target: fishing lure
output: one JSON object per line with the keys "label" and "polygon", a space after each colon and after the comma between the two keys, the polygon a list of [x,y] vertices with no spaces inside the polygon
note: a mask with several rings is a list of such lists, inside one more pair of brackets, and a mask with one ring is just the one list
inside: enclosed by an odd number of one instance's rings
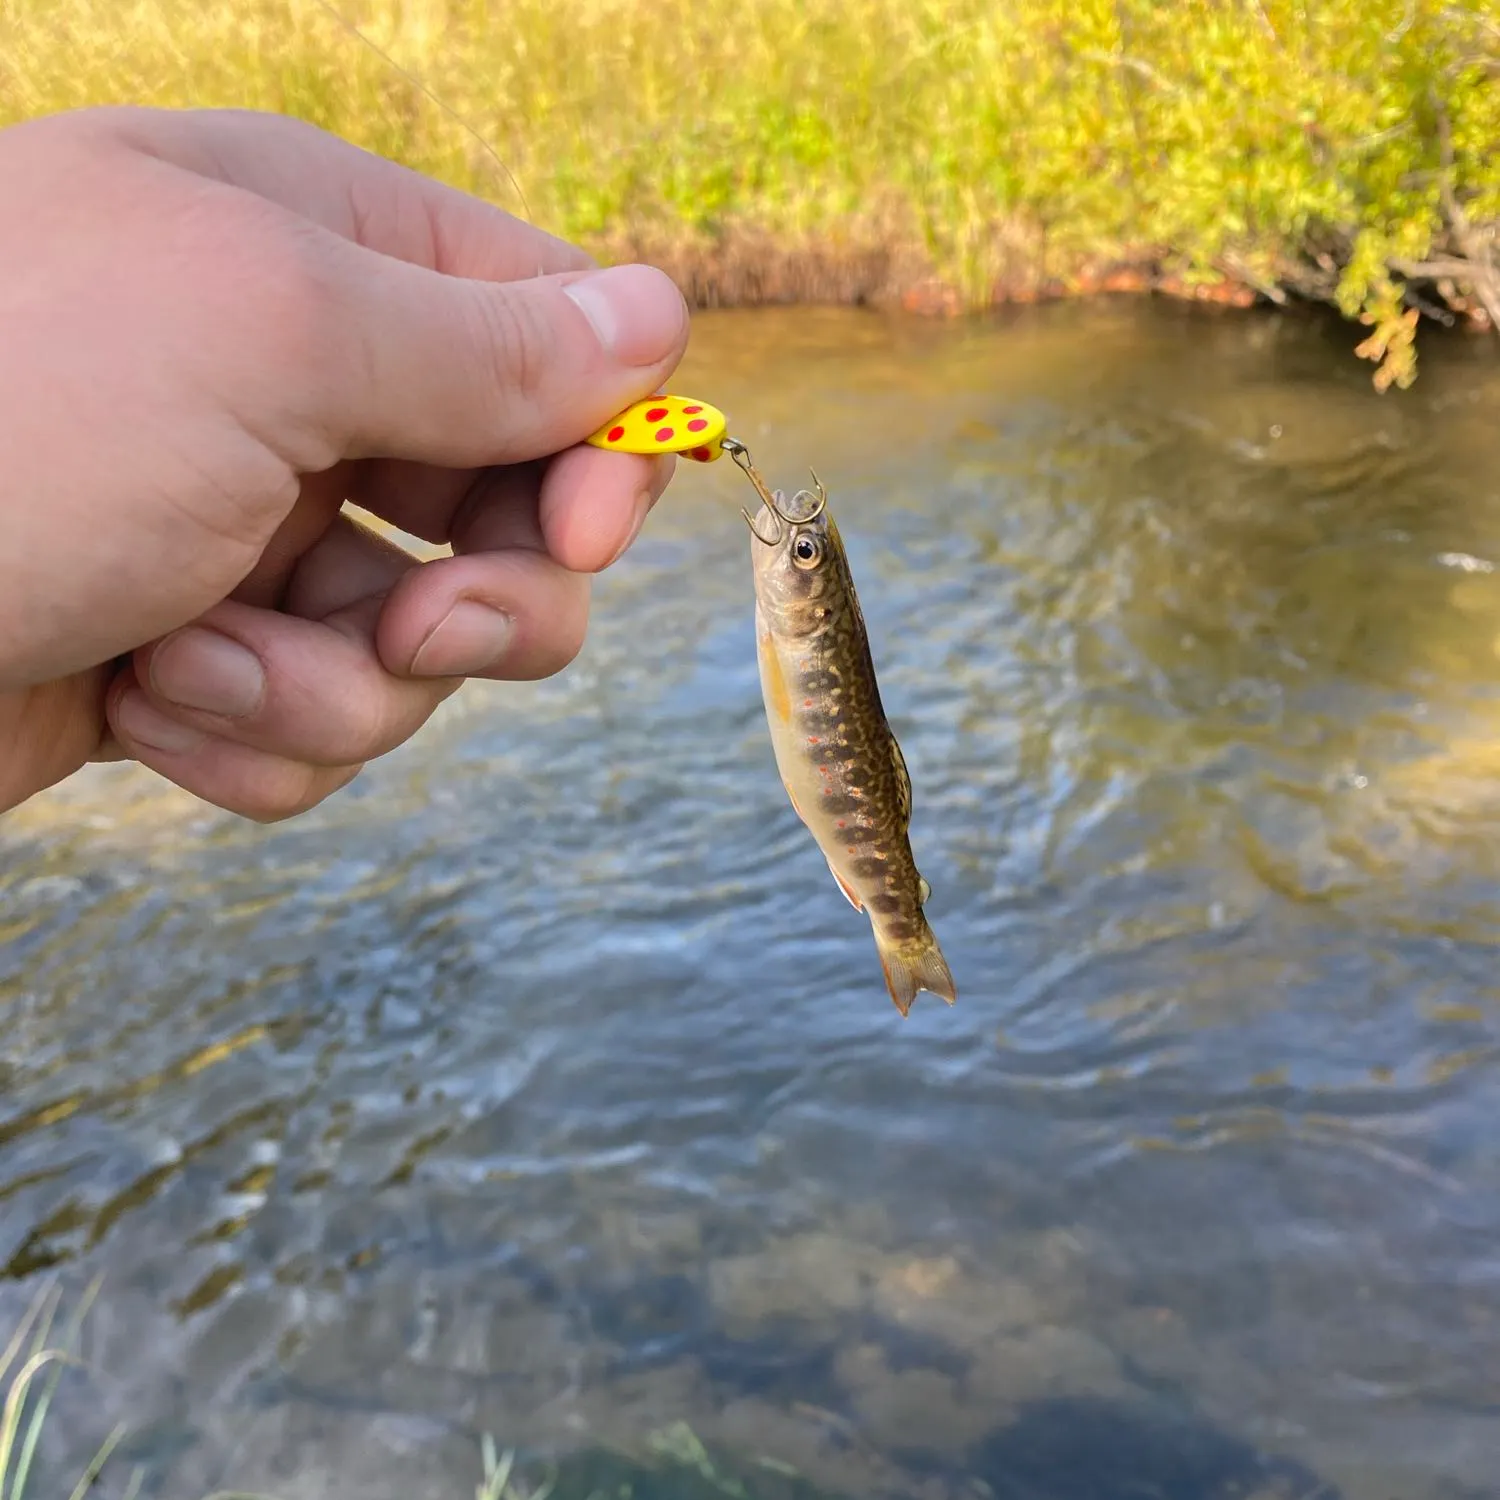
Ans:
{"label": "fishing lure", "polygon": [[598,448],[644,455],[677,454],[699,462],[714,462],[723,455],[727,421],[724,413],[707,403],[687,397],[659,395],[635,403],[594,432],[585,442]]}

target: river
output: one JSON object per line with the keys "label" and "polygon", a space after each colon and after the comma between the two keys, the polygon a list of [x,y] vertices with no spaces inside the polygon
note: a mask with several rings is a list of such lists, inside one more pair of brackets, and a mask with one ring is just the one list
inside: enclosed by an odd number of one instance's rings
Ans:
{"label": "river", "polygon": [[585,654],[548,683],[474,686],[328,806],[274,829],[236,822],[124,766],[97,767],[0,823],[0,1316],[9,1328],[43,1286],[104,1280],[41,1453],[59,1495],[114,1421],[128,1428],[99,1493],[118,1495],[135,1464],[151,1497],[245,1488],[292,1500],[411,1500],[473,1494],[483,1433],[517,1453],[518,1495],[558,1468],[558,1500],[719,1494],[1058,1500],[1488,1500],[1500,1491],[1500,367],[1476,340],[1435,340],[1413,391],[1377,397],[1348,330],[1316,317],[1224,313],[1136,301],[1045,307],[957,325],[812,310],[705,314],[675,388],[715,401],[777,485],[822,475],[853,561],[887,705],[915,782],[914,846],[961,998],[893,1010],[864,920],[849,909],[777,784],[755,678],[742,476],[731,464],[685,465],[632,553],[599,584]]}

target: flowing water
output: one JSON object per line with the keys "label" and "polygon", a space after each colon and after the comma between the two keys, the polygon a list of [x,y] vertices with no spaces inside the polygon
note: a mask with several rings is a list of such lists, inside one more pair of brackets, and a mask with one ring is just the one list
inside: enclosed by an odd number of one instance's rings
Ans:
{"label": "flowing water", "polygon": [[105,1277],[42,1455],[60,1488],[115,1420],[130,1431],[105,1477],[110,1495],[139,1464],[148,1494],[191,1500],[216,1487],[367,1500],[472,1495],[486,1431],[534,1482],[557,1460],[562,1497],[720,1493],[1086,1500],[1427,1500],[1500,1495],[1500,370],[1465,340],[1434,348],[1412,393],[1376,397],[1346,331],[1297,318],[1212,314],[1141,304],[1059,307],[958,327],[809,311],[704,316],[677,387],[721,403],[773,482],[795,488],[811,463],[828,483],[861,590],[886,700],[915,781],[914,845],[961,996],[953,1010],[924,995],[904,1024],[887,999],[865,921],[849,910],[775,780],[754,668],[742,475],[686,465],[634,551],[598,587],[591,638],[577,666],[546,684],[475,686],[325,809],[271,830],[219,816],[126,767],[98,768],[8,818],[0,834],[1,1316],[12,1322],[47,1282]]}

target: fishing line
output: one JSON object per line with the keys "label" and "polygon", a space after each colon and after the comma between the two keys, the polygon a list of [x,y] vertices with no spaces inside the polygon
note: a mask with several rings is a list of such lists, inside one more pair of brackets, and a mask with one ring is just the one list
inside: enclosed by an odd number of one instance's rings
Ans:
{"label": "fishing line", "polygon": [[312,0],[316,5],[333,19],[338,25],[364,45],[415,88],[470,136],[501,172],[521,201],[525,221],[532,222],[531,212],[526,195],[517,178],[496,151],[468,120],[444,101],[417,75],[399,63],[367,35],[329,0]]}
{"label": "fishing line", "polygon": [[[826,494],[814,473],[817,505],[811,515],[794,520],[780,509],[752,464],[745,445],[727,435],[725,415],[705,402],[659,393],[634,404],[608,422],[584,441],[597,447],[641,454],[675,454],[702,463],[712,463],[724,453],[732,453],[782,524],[794,525],[815,519],[826,503]],[[465,117],[439,97],[421,77],[398,62],[329,0],[313,0],[337,25],[360,42],[453,121],[479,146],[520,198],[526,223],[532,222],[529,201],[518,179],[494,148]],[[759,535],[751,518],[745,514],[752,531]]]}

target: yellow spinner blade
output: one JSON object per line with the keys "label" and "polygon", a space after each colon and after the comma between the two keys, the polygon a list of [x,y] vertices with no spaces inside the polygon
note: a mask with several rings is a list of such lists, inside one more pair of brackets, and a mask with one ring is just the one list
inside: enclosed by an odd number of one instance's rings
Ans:
{"label": "yellow spinner blade", "polygon": [[674,453],[699,462],[714,462],[724,454],[721,443],[728,425],[724,414],[712,405],[688,396],[658,395],[638,402],[618,414],[585,441],[600,449],[648,455]]}

